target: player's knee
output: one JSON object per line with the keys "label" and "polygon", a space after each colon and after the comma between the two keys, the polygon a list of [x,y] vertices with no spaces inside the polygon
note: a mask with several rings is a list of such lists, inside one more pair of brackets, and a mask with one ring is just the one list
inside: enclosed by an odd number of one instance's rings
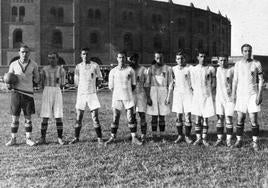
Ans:
{"label": "player's knee", "polygon": [[202,119],[201,116],[196,116],[196,120],[195,123],[197,124],[201,124],[202,120],[201,122]]}
{"label": "player's knee", "polygon": [[119,124],[113,123],[111,123],[111,128],[118,128]]}
{"label": "player's knee", "polygon": [[74,128],[77,128],[82,127],[82,122],[78,120],[77,120],[74,126]]}
{"label": "player's knee", "polygon": [[255,122],[251,122],[252,129],[253,128],[258,128],[259,126],[257,121],[253,121]]}
{"label": "player's knee", "polygon": [[19,125],[19,121],[12,121],[11,126],[12,127],[18,127]]}
{"label": "player's knee", "polygon": [[100,123],[93,123],[93,127],[96,128],[100,128],[100,126],[101,128]]}
{"label": "player's knee", "polygon": [[191,122],[191,113],[186,113],[185,116],[185,122]]}
{"label": "player's knee", "polygon": [[141,121],[145,122],[146,120],[146,114],[143,112],[139,112],[139,116],[141,120]]}
{"label": "player's knee", "polygon": [[176,121],[176,123],[182,123],[183,121],[183,119],[181,118],[177,118]]}
{"label": "player's knee", "polygon": [[32,132],[32,122],[28,119],[26,119],[25,122],[25,131],[28,132]]}

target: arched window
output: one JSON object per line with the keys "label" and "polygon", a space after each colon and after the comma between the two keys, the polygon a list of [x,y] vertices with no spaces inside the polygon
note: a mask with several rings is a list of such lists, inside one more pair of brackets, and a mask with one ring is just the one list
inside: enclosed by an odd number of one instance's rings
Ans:
{"label": "arched window", "polygon": [[98,9],[96,9],[95,12],[95,19],[100,20],[101,18],[101,11]]}
{"label": "arched window", "polygon": [[19,48],[21,43],[22,43],[22,30],[20,29],[15,29],[13,33],[13,48]]}
{"label": "arched window", "polygon": [[217,56],[217,46],[216,42],[213,42],[213,48],[212,46],[213,50],[212,48],[213,54],[213,56]]}
{"label": "arched window", "polygon": [[89,19],[93,19],[94,16],[93,9],[88,9],[88,17]]}
{"label": "arched window", "polygon": [[124,49],[128,51],[132,51],[133,49],[133,35],[130,33],[126,33],[124,36]]}
{"label": "arched window", "polygon": [[18,10],[17,7],[13,6],[15,7],[12,7],[11,12],[11,18],[13,22],[16,21],[16,18],[18,14]]}
{"label": "arched window", "polygon": [[199,40],[198,45],[198,49],[201,50],[199,49],[204,49],[203,46],[204,48],[203,44],[203,40]]}
{"label": "arched window", "polygon": [[51,7],[50,10],[50,15],[54,17],[56,17],[56,8],[55,7]]}
{"label": "arched window", "polygon": [[99,40],[98,38],[98,34],[95,32],[94,32],[90,34],[90,43],[93,44],[98,44]]}
{"label": "arched window", "polygon": [[57,48],[62,48],[62,32],[59,30],[54,30],[52,36],[52,40],[51,44],[52,42],[52,47]]}
{"label": "arched window", "polygon": [[12,11],[10,12],[12,12],[12,16],[17,16],[18,15],[18,11],[17,7],[13,6],[15,7],[12,7]]}
{"label": "arched window", "polygon": [[26,7],[23,6],[19,7],[19,16],[25,16],[25,8]]}
{"label": "arched window", "polygon": [[23,21],[24,15],[25,17],[25,8],[26,7],[23,6],[19,7],[19,21]]}
{"label": "arched window", "polygon": [[58,18],[59,22],[63,22],[64,14],[64,10],[61,6],[59,9],[58,7]]}
{"label": "arched window", "polygon": [[162,40],[160,35],[156,35],[153,39],[153,43],[154,49],[155,50],[157,51],[162,49]]}
{"label": "arched window", "polygon": [[182,37],[181,36],[178,40],[178,49],[185,49],[185,39]]}

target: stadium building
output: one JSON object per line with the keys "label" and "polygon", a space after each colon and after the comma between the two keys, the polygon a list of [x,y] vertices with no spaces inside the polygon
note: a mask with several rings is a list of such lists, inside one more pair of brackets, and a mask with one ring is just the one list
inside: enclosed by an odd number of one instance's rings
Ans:
{"label": "stadium building", "polygon": [[92,56],[99,57],[104,64],[109,64],[115,61],[115,53],[120,49],[139,53],[143,64],[151,63],[153,52],[157,50],[162,50],[165,54],[167,62],[173,61],[176,51],[180,48],[186,49],[189,54],[194,55],[197,48],[202,48],[206,50],[209,56],[213,56],[219,53],[225,53],[230,55],[231,47],[231,25],[230,21],[226,16],[222,16],[220,12],[216,13],[211,12],[208,6],[206,11],[195,7],[192,3],[188,6],[175,4],[170,0],[167,2],[162,2],[150,0],[1,0],[0,3],[0,66],[6,66],[17,54],[20,43],[24,43],[30,46],[32,52],[31,56],[39,65],[45,65],[48,51],[57,50],[67,65],[73,65],[79,61],[79,49],[83,47],[90,47]]}

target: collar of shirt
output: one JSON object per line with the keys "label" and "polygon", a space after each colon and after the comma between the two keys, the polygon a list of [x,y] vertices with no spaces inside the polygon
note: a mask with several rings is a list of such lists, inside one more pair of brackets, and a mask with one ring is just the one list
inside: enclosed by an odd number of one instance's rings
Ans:
{"label": "collar of shirt", "polygon": [[121,67],[118,65],[115,67],[119,70],[123,70],[127,68],[129,66],[125,65]]}

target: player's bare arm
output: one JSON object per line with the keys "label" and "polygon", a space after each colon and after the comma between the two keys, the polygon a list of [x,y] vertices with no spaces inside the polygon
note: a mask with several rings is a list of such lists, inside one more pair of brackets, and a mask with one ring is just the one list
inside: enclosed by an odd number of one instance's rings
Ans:
{"label": "player's bare arm", "polygon": [[237,69],[235,65],[234,71],[234,75],[232,85],[232,93],[231,98],[232,102],[235,102],[236,100],[236,94],[238,79],[238,77],[236,69]]}
{"label": "player's bare arm", "polygon": [[259,83],[258,84],[258,94],[256,100],[256,104],[259,105],[262,103],[262,99],[263,85],[263,73],[259,73],[258,76]]}
{"label": "player's bare arm", "polygon": [[172,70],[172,78],[171,82],[168,87],[168,92],[165,102],[166,106],[168,104],[170,104],[171,99],[171,95],[174,89],[175,81],[174,82],[175,75],[174,77],[174,73]]}
{"label": "player's bare arm", "polygon": [[76,88],[78,86],[79,82],[79,70],[77,66],[75,69],[74,81]]}

